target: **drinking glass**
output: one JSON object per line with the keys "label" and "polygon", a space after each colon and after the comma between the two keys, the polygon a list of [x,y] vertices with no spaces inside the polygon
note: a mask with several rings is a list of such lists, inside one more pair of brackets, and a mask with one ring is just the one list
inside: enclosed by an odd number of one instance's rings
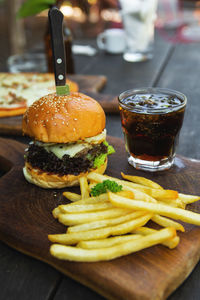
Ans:
{"label": "drinking glass", "polygon": [[157,0],[136,0],[132,1],[128,0],[120,0],[121,7],[121,11],[122,19],[126,37],[126,43],[127,45],[123,55],[123,58],[127,61],[132,62],[136,62],[145,60],[153,58],[154,34],[154,25],[156,17]]}
{"label": "drinking glass", "polygon": [[176,149],[178,142],[180,130],[182,126],[187,99],[185,95],[177,91],[159,88],[143,88],[139,89],[134,89],[123,92],[119,97],[119,106],[123,131],[125,140],[125,144],[128,155],[128,162],[133,166],[138,169],[149,171],[157,171],[169,169],[173,165]]}

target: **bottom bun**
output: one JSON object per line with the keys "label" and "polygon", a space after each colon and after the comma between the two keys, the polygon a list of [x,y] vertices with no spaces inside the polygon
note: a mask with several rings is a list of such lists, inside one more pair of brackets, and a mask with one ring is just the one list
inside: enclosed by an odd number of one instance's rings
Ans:
{"label": "bottom bun", "polygon": [[40,170],[32,168],[32,167],[29,163],[25,163],[25,167],[23,168],[23,172],[25,177],[27,181],[43,188],[61,188],[79,185],[79,178],[85,176],[86,176],[90,173],[95,172],[101,174],[105,172],[107,165],[107,158],[105,162],[105,163],[98,168],[97,169],[93,169],[92,168],[90,172],[81,173],[78,175],[67,175],[61,176],[40,171]]}

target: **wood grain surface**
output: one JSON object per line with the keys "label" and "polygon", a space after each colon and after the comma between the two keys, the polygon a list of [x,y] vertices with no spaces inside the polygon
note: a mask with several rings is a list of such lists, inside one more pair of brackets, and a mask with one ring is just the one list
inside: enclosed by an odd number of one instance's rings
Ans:
{"label": "wood grain surface", "polygon": [[[162,246],[156,246],[131,255],[126,256],[108,262],[90,263],[77,263],[65,261],[60,261],[50,256],[49,251],[50,244],[47,238],[48,233],[61,233],[65,231],[65,227],[57,222],[51,215],[52,209],[58,205],[66,202],[62,195],[62,190],[45,190],[30,184],[25,181],[22,173],[24,145],[12,140],[0,139],[0,169],[6,173],[0,180],[1,197],[0,202],[0,239],[12,247],[26,254],[48,263],[65,274],[93,289],[108,299],[153,299],[166,299],[181,283],[190,273],[199,260],[200,252],[200,229],[192,225],[184,224],[187,233],[180,234],[181,242],[176,249],[170,250]],[[126,172],[130,174],[142,175],[155,180],[166,188],[176,189],[182,193],[200,194],[199,182],[200,176],[200,162],[177,156],[174,166],[168,171],[151,174],[137,171],[128,165],[122,140],[110,137],[109,142],[114,145],[117,153],[109,158],[107,174],[120,177],[120,171]],[[195,203],[187,208],[195,211],[200,211],[199,203]]]}
{"label": "wood grain surface", "polygon": [[[98,93],[105,85],[106,83],[106,78],[105,76],[97,75],[70,75],[67,77],[79,84],[79,90],[87,94],[95,99],[100,102],[105,111],[105,112],[112,113],[118,113],[118,106],[117,99],[112,95],[105,95]],[[22,133],[22,126],[21,128],[22,120],[22,116],[13,116],[15,117],[10,117],[0,118],[0,134],[5,135],[21,135]]]}

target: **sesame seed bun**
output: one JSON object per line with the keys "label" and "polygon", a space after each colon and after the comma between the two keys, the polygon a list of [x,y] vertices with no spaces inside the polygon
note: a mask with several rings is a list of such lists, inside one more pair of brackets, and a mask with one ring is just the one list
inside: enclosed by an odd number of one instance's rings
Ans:
{"label": "sesame seed bun", "polygon": [[25,177],[27,181],[36,185],[43,188],[56,188],[58,189],[66,187],[74,186],[78,186],[79,184],[79,178],[87,175],[92,172],[96,172],[97,173],[102,174],[105,172],[107,165],[107,159],[106,159],[104,164],[102,165],[97,169],[91,169],[90,172],[82,173],[76,176],[77,175],[67,175],[61,176],[40,171],[40,170],[32,168],[30,164],[26,162],[24,169],[23,167],[23,172]]}
{"label": "sesame seed bun", "polygon": [[59,96],[54,93],[41,98],[33,103],[27,110],[23,117],[22,127],[23,133],[39,141],[57,143],[66,143],[75,142],[78,140],[82,140],[86,138],[98,135],[105,129],[105,114],[99,103],[90,97],[78,92],[74,92],[69,95]]}

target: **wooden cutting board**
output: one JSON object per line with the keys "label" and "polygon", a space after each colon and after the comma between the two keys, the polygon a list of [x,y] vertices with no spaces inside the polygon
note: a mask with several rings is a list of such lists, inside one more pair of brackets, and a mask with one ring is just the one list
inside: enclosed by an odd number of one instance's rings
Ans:
{"label": "wooden cutting board", "polygon": [[[200,229],[195,226],[184,224],[187,233],[180,234],[181,241],[176,249],[170,250],[163,246],[157,246],[107,262],[91,263],[77,263],[57,260],[49,254],[50,243],[47,238],[48,234],[65,232],[65,227],[57,222],[51,215],[51,211],[58,205],[66,202],[62,195],[63,190],[45,190],[30,184],[25,181],[22,173],[24,145],[12,140],[0,139],[0,169],[6,173],[0,180],[0,189],[1,193],[0,204],[0,239],[7,244],[19,251],[43,261],[51,265],[60,271],[96,291],[108,299],[139,300],[153,300],[164,299],[176,289],[190,273],[199,260],[200,256]],[[200,161],[192,160],[177,155],[174,167],[168,171],[152,174],[137,171],[128,165],[122,140],[109,137],[109,142],[115,146],[116,153],[109,158],[107,174],[120,177],[120,171],[127,173],[145,176],[158,182],[166,188],[176,189],[182,193],[200,194],[199,184],[200,180]],[[196,203],[187,207],[195,211],[200,211],[200,204]]]}
{"label": "wooden cutting board", "polygon": [[[68,75],[68,78],[78,83],[80,91],[85,93],[92,97],[98,101],[99,101],[103,108],[104,108],[105,112],[118,113],[118,108],[117,99],[112,95],[105,95],[98,93],[105,85],[106,83],[106,78],[105,76],[97,75]],[[21,128],[22,120],[22,116],[13,116],[15,117],[10,117],[0,118],[0,134],[9,135],[21,135],[22,133],[22,126]]]}

